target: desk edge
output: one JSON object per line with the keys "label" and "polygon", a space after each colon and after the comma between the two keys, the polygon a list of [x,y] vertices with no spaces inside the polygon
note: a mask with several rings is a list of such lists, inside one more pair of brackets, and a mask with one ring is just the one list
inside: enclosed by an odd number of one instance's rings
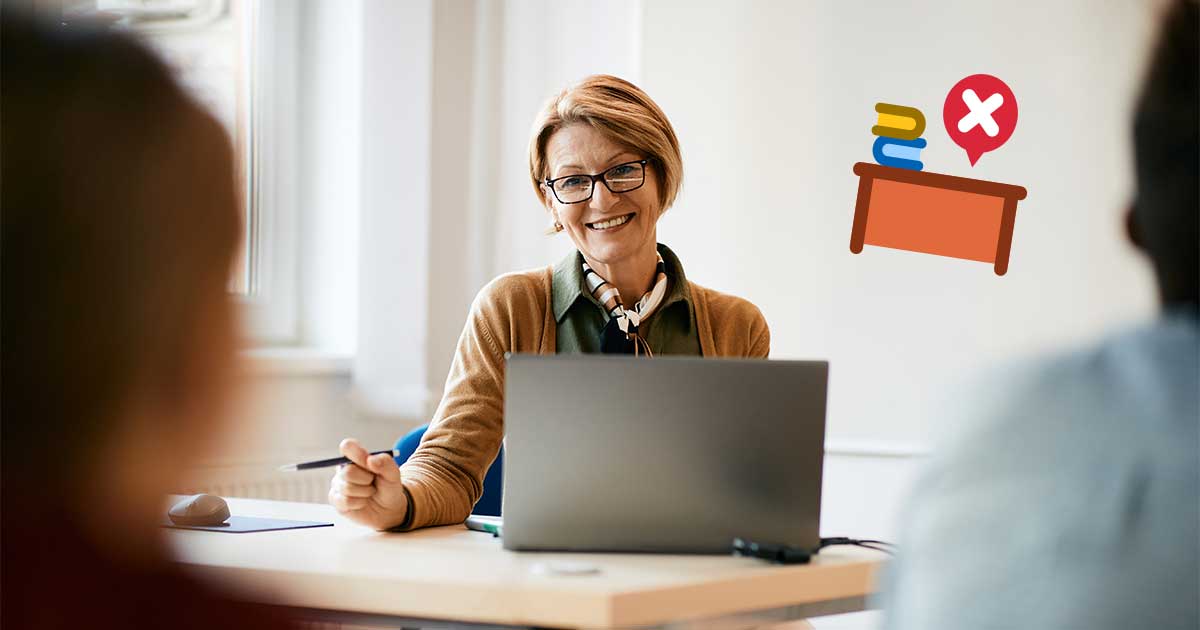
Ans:
{"label": "desk edge", "polygon": [[938,173],[896,168],[858,161],[853,167],[853,172],[863,178],[881,179],[891,181],[985,195],[1017,200],[1026,199],[1027,191],[1024,187],[998,182],[961,177]]}

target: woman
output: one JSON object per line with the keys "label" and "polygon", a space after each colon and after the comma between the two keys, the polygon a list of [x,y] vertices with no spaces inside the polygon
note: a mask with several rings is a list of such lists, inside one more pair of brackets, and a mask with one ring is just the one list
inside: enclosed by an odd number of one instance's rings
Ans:
{"label": "woman", "polygon": [[7,628],[283,628],[275,613],[233,602],[173,567],[162,536],[166,494],[182,486],[184,473],[217,444],[224,432],[235,337],[233,307],[226,289],[241,236],[231,147],[219,123],[187,98],[153,54],[126,37],[74,25],[64,28],[56,15],[39,26],[6,11],[0,43],[3,86],[0,125],[2,200],[3,374],[3,625]]}
{"label": "woman", "polygon": [[418,450],[401,469],[387,453],[370,457],[354,439],[343,440],[340,451],[355,463],[341,468],[331,482],[329,500],[344,516],[374,528],[403,530],[463,522],[480,495],[484,476],[499,450],[503,436],[504,355],[508,352],[541,353],[620,353],[646,356],[675,355],[766,357],[769,351],[769,329],[759,310],[747,301],[690,283],[677,256],[656,240],[656,223],[677,197],[683,167],[676,135],[662,110],[639,88],[617,77],[599,75],[590,77],[549,100],[535,122],[530,144],[530,175],[536,193],[552,219],[551,233],[565,232],[578,250],[552,267],[504,275],[491,282],[478,294],[459,342],[441,402]]}

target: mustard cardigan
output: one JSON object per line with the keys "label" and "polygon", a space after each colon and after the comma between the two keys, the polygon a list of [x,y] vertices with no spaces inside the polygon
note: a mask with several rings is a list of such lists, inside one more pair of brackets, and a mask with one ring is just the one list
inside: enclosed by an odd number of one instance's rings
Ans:
{"label": "mustard cardigan", "polygon": [[[403,530],[464,522],[481,494],[484,476],[499,452],[504,433],[503,412],[505,353],[556,353],[556,325],[551,304],[553,266],[529,271],[506,274],[488,283],[475,298],[455,353],[442,398],[419,447],[401,468],[403,485],[410,501],[407,517],[396,529]],[[747,300],[690,283],[702,355],[709,357],[768,357],[770,338],[768,325],[758,308]]]}

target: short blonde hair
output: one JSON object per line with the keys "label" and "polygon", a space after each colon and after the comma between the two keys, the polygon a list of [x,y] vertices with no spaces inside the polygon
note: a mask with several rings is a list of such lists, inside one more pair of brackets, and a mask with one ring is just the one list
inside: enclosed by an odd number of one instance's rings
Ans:
{"label": "short blonde hair", "polygon": [[533,124],[529,149],[530,177],[540,199],[546,194],[540,187],[549,175],[549,166],[545,153],[548,140],[558,130],[568,125],[580,123],[589,125],[622,146],[644,154],[660,172],[659,201],[663,211],[673,204],[682,183],[682,160],[678,140],[670,122],[655,102],[642,90],[626,80],[610,75],[592,75],[567,88],[548,100]]}

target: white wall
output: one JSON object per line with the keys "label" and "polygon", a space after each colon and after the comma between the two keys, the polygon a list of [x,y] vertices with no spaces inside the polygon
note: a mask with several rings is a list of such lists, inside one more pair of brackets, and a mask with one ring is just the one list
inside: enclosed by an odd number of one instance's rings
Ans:
{"label": "white wall", "polygon": [[[1150,315],[1155,301],[1149,269],[1123,241],[1121,213],[1131,196],[1129,111],[1151,29],[1152,3],[1075,0],[1050,2],[707,2],[645,0],[642,85],[672,119],[683,145],[686,184],[678,202],[660,224],[660,238],[680,253],[692,279],[748,297],[761,306],[772,328],[774,358],[829,358],[831,362],[830,439],[925,443],[938,432],[934,402],[981,366],[1084,342],[1115,326]],[[850,168],[857,161],[870,162],[876,101],[918,106],[927,116],[925,170],[1026,186],[1029,197],[1018,205],[1009,272],[1000,278],[985,264],[870,247],[854,256],[848,248],[857,181]],[[944,96],[960,78],[979,71],[997,75],[1011,86],[1021,107],[1016,131],[1007,144],[970,167],[964,153],[950,141],[940,120]]]}

